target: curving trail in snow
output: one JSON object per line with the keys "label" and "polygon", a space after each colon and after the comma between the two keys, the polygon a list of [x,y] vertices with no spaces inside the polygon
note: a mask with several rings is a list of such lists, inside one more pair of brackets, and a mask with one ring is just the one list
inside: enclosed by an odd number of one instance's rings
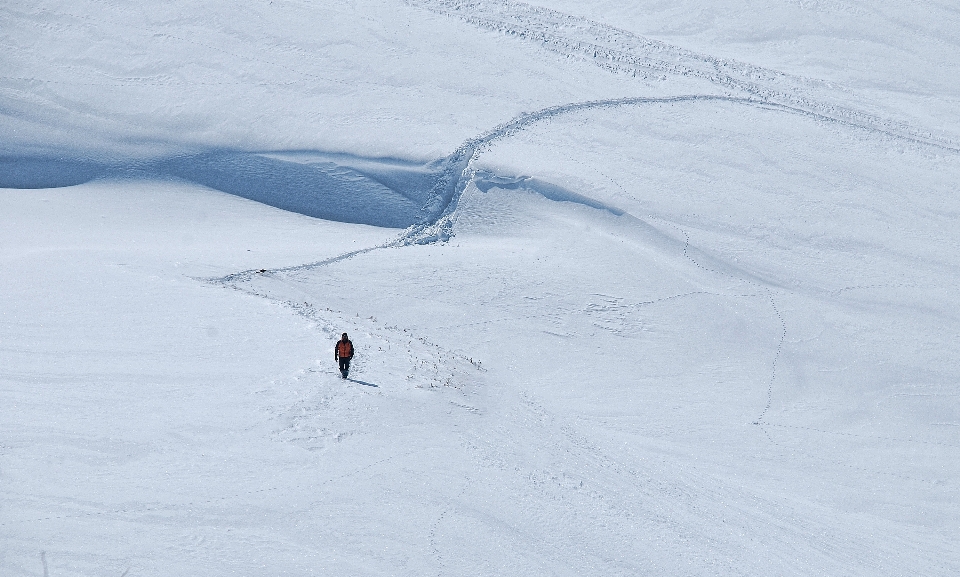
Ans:
{"label": "curving trail in snow", "polygon": [[473,177],[471,166],[483,151],[498,141],[509,137],[537,123],[561,116],[592,110],[634,107],[645,105],[702,102],[720,102],[761,107],[809,117],[817,121],[832,123],[918,144],[927,145],[950,152],[960,153],[960,149],[949,143],[933,141],[884,126],[883,122],[854,114],[829,115],[812,107],[802,107],[780,103],[773,99],[700,94],[668,97],[633,97],[572,103],[554,106],[521,115],[465,142],[444,161],[441,175],[431,192],[431,201],[421,210],[425,213],[424,221],[410,228],[401,240],[403,244],[445,241],[451,236],[452,216],[456,209],[458,200]]}
{"label": "curving trail in snow", "polygon": [[837,91],[827,83],[810,78],[792,76],[779,71],[700,53],[646,38],[615,27],[545,8],[508,0],[488,0],[465,2],[458,0],[406,0],[410,5],[463,20],[476,26],[529,42],[564,56],[583,59],[610,71],[657,77],[671,75],[698,79],[724,90],[742,94],[770,104],[775,104],[886,133],[910,140],[958,150],[958,144],[944,137],[938,137],[930,132],[870,114],[842,104],[831,94]]}

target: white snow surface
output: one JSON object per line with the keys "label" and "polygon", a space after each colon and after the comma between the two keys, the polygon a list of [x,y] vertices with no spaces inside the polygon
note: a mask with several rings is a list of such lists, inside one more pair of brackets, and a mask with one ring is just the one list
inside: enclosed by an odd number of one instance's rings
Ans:
{"label": "white snow surface", "polygon": [[[632,2],[393,0],[133,3],[43,0],[0,4],[0,421],[0,576],[358,575],[949,576],[960,574],[960,89],[960,8],[935,0]],[[332,345],[346,331],[358,350],[348,381],[336,372]]]}

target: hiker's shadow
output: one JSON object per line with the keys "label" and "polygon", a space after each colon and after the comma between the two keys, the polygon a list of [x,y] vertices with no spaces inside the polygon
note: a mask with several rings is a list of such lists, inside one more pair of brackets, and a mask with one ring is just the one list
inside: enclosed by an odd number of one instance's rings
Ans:
{"label": "hiker's shadow", "polygon": [[346,380],[359,384],[366,386],[375,388],[379,388],[378,385],[366,382],[352,378],[347,378]]}

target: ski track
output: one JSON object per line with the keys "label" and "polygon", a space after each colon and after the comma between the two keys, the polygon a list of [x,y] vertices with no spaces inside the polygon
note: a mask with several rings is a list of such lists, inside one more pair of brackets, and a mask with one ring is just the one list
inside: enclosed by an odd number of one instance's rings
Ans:
{"label": "ski track", "polygon": [[456,508],[455,504],[461,500],[466,491],[468,484],[465,482],[459,493],[450,503],[445,506],[431,526],[428,535],[429,547],[438,567],[437,577],[441,577],[447,573],[448,569],[438,542],[438,530],[448,514]]}
{"label": "ski track", "polygon": [[[414,336],[409,330],[394,326],[383,326],[373,317],[350,316],[341,311],[319,307],[306,300],[294,300],[289,293],[298,289],[282,274],[261,274],[254,272],[249,277],[228,275],[232,280],[217,279],[216,284],[253,296],[266,299],[308,320],[333,341],[342,332],[351,332],[365,335],[367,352],[357,357],[350,368],[353,375],[361,374],[368,363],[387,363],[387,353],[396,350],[393,354],[398,357],[405,352],[407,365],[402,371],[406,373],[404,380],[418,388],[431,389],[450,389],[463,392],[477,372],[485,372],[481,362],[463,353],[446,349],[421,336]],[[351,378],[346,380],[378,389],[373,394],[381,394],[380,385]],[[334,258],[313,266],[324,266],[344,259]],[[352,252],[350,256],[379,248],[379,246]],[[393,365],[394,370],[403,368]],[[392,375],[399,379],[400,374]],[[304,269],[294,266],[299,271]]]}
{"label": "ski track", "polygon": [[[752,423],[762,428],[765,435],[771,443],[776,444],[764,427],[764,418],[772,406],[773,396],[773,388],[776,381],[777,371],[777,364],[780,358],[787,334],[787,324],[774,298],[770,287],[744,275],[735,275],[705,266],[695,259],[690,253],[691,246],[689,233],[680,226],[650,214],[649,219],[662,222],[678,230],[684,236],[683,249],[683,256],[701,270],[711,274],[720,275],[740,281],[763,290],[779,322],[781,330],[775,353],[771,365],[771,374],[766,386],[766,402],[760,414]],[[748,297],[755,297],[761,295],[738,295]],[[620,184],[616,183],[619,188],[624,189]]]}
{"label": "ski track", "polygon": [[744,93],[766,103],[778,104],[866,127],[870,127],[911,140],[958,150],[958,144],[950,139],[935,136],[929,132],[841,105],[823,101],[825,93],[838,91],[830,84],[820,80],[791,75],[779,71],[729,59],[718,58],[647,38],[615,27],[546,8],[505,0],[466,1],[456,0],[405,0],[408,5],[461,20],[483,29],[493,31],[535,44],[560,55],[584,60],[611,71],[664,79],[666,75],[699,79],[724,89]]}

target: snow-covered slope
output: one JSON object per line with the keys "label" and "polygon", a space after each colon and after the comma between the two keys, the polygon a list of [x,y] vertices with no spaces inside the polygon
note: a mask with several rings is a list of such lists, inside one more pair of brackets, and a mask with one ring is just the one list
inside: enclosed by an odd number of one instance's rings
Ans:
{"label": "snow-covered slope", "polygon": [[[4,575],[953,575],[960,571],[960,425],[957,285],[960,280],[960,114],[960,13],[936,2],[688,3],[383,1],[172,4],[143,7],[97,1],[0,6],[0,147],[0,260],[0,572]],[[359,350],[349,381],[338,378],[332,343],[346,330]]]}

